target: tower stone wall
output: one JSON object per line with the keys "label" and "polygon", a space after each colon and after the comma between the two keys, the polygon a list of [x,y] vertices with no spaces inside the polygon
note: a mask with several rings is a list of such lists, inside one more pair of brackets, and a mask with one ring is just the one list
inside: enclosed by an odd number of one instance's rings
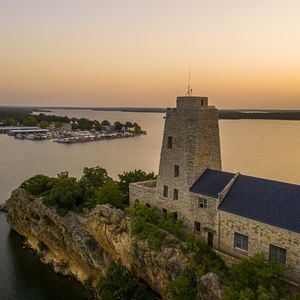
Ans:
{"label": "tower stone wall", "polygon": [[[208,167],[217,170],[221,170],[221,161],[219,131],[218,120],[218,113],[216,108],[212,106],[208,106],[208,97],[195,97],[187,96],[177,98],[177,108],[167,109],[163,139],[161,151],[160,162],[157,184],[157,197],[161,199],[168,199],[173,200],[174,189],[178,189],[178,200],[187,198],[185,194],[188,193],[190,188],[195,181]],[[168,186],[168,196],[164,195],[164,186]],[[175,166],[179,167],[179,174],[175,175]]]}

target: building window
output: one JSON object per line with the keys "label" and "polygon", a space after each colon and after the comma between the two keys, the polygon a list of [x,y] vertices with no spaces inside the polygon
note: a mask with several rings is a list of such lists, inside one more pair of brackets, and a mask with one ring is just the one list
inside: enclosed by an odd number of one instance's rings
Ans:
{"label": "building window", "polygon": [[163,188],[163,197],[168,198],[168,186],[164,185]]}
{"label": "building window", "polygon": [[235,232],[234,235],[234,247],[245,251],[248,251],[248,236]]}
{"label": "building window", "polygon": [[174,189],[173,194],[173,200],[178,200],[179,196],[179,190],[178,189]]}
{"label": "building window", "polygon": [[204,103],[204,100],[201,100],[201,104],[203,107]]}
{"label": "building window", "polygon": [[194,232],[199,233],[201,230],[201,224],[200,223],[195,221],[194,224]]}
{"label": "building window", "polygon": [[167,143],[167,147],[168,149],[172,149],[173,147],[173,137],[172,136],[168,136]]}
{"label": "building window", "polygon": [[146,205],[149,209],[150,208],[150,204],[148,203],[146,203]]}
{"label": "building window", "polygon": [[208,203],[207,199],[205,199],[199,198],[198,203],[198,207],[201,208],[207,208],[208,204]]}
{"label": "building window", "polygon": [[172,215],[172,222],[174,225],[177,221],[178,220],[178,216],[176,212],[173,212]]}
{"label": "building window", "polygon": [[167,213],[167,209],[163,208],[162,208],[161,212],[162,210],[162,214],[166,215]]}
{"label": "building window", "polygon": [[284,265],[286,264],[286,249],[281,248],[270,244],[269,253],[269,258],[273,260],[275,260]]}
{"label": "building window", "polygon": [[175,165],[174,168],[174,177],[179,177],[179,165]]}

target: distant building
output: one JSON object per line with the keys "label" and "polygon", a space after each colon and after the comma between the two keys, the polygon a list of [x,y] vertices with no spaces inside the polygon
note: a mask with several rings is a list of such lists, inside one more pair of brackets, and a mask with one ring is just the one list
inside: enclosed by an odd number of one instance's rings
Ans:
{"label": "distant building", "polygon": [[208,105],[207,97],[198,97],[186,96],[177,98],[177,108],[167,108],[165,123],[158,178],[154,181],[130,184],[130,205],[137,201],[151,205],[155,205],[163,211],[173,213],[174,220],[182,219],[191,232],[206,242],[218,252],[228,264],[253,255],[258,252],[266,252],[270,258],[278,260],[280,263],[290,265],[292,269],[289,274],[293,280],[300,282],[300,186],[296,185],[231,173],[222,171],[217,108]]}
{"label": "distant building", "polygon": [[115,125],[111,124],[107,125],[105,127],[106,132],[111,133],[115,131]]}

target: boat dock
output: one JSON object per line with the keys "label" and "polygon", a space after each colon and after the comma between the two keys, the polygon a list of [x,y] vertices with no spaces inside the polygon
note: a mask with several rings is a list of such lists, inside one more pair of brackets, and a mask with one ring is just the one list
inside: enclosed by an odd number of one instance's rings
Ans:
{"label": "boat dock", "polygon": [[9,126],[0,126],[0,133],[8,133],[9,131],[20,130],[37,130],[41,128],[38,127],[23,127],[17,126],[19,127]]}
{"label": "boat dock", "polygon": [[37,140],[41,140],[52,139],[54,142],[66,144],[82,143],[94,141],[105,140],[110,139],[123,138],[134,137],[136,134],[127,131],[121,132],[112,132],[108,131],[98,132],[94,130],[92,131],[61,131],[45,129],[42,129],[38,127],[24,127],[0,126],[0,133],[5,133],[18,139]]}
{"label": "boat dock", "polygon": [[86,131],[81,131],[79,132],[64,132],[58,135],[53,141],[59,143],[69,144],[78,143],[83,143],[87,142],[96,141],[107,139],[124,138],[131,137],[135,136],[131,133],[126,132],[122,133],[93,133]]}

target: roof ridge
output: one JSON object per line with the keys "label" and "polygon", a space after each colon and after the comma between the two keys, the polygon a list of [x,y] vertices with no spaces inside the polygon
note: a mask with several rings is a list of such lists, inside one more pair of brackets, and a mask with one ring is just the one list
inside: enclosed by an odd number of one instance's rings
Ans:
{"label": "roof ridge", "polygon": [[238,171],[230,180],[228,183],[221,192],[218,193],[218,203],[219,201],[218,207],[219,207],[229,192],[231,188],[235,183],[239,175],[241,175]]}

